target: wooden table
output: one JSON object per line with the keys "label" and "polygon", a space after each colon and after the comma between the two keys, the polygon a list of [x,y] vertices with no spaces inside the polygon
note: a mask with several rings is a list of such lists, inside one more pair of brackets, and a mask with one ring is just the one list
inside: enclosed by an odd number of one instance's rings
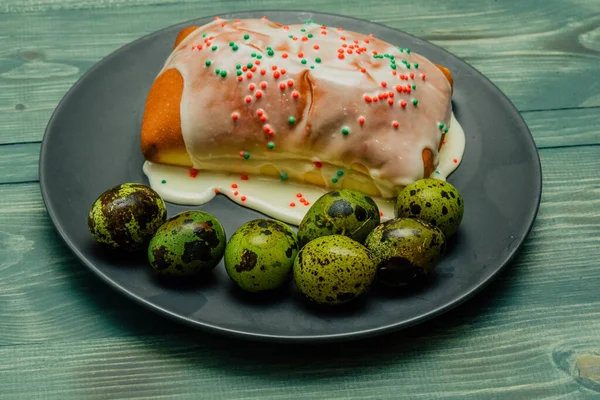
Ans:
{"label": "wooden table", "polygon": [[[429,399],[549,399],[600,398],[600,18],[600,0],[486,0],[475,2],[457,0],[408,2],[393,0],[279,0],[2,0],[0,10],[0,399],[140,398],[243,399]],[[249,9],[301,9],[345,14],[382,23],[428,39],[465,59],[495,82],[519,108],[534,134],[543,165],[544,191],[540,212],[532,232],[516,261],[488,288],[466,304],[431,322],[381,339],[321,347],[285,347],[234,341],[194,331],[150,313],[109,288],[78,262],[55,233],[40,196],[37,165],[42,133],[55,106],[78,77],[105,55],[149,32],[196,17]]]}

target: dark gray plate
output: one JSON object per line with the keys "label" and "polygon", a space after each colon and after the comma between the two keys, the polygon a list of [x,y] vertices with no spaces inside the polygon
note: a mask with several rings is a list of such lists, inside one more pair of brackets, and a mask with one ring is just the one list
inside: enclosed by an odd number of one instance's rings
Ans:
{"label": "dark gray plate", "polygon": [[[511,259],[526,237],[536,216],[541,194],[541,169],[537,150],[528,128],[510,101],[487,79],[460,59],[433,45],[399,31],[369,22],[333,15],[299,12],[276,12],[269,11],[221,15],[227,18],[267,17],[289,25],[311,19],[324,24],[375,35],[398,46],[410,48],[449,68],[455,76],[454,110],[467,135],[466,154],[459,169],[449,179],[463,195],[466,206],[464,221],[459,234],[430,284],[415,293],[396,296],[374,290],[350,306],[332,311],[315,309],[305,305],[293,286],[270,298],[245,296],[234,290],[221,263],[216,269],[213,279],[203,285],[191,283],[184,287],[171,285],[155,280],[146,262],[113,258],[99,251],[88,231],[86,221],[89,208],[101,192],[123,182],[147,182],[142,170],[143,159],[139,146],[139,133],[145,98],[154,78],[168,55],[178,31],[187,25],[208,23],[212,16],[168,28],[137,40],[105,58],[86,73],[67,94],[58,106],[47,127],[40,156],[40,180],[42,192],[49,214],[62,238],[83,263],[105,281],[144,306],[192,326],[244,338],[300,342],[338,340],[371,336],[410,326],[440,314],[472,296],[490,282]],[[262,215],[220,197],[199,208],[211,213],[221,221],[229,237],[242,223]],[[169,204],[168,211],[170,216],[187,208]]]}

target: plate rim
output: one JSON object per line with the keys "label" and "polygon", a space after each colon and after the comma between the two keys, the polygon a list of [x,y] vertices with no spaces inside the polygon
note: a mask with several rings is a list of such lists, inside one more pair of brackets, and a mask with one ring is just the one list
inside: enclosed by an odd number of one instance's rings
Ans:
{"label": "plate rim", "polygon": [[[56,231],[66,245],[79,260],[83,264],[110,287],[136,303],[159,315],[210,334],[219,334],[230,337],[263,342],[294,343],[321,343],[342,342],[364,339],[399,331],[432,319],[457,307],[478,294],[511,264],[531,232],[539,212],[543,189],[543,173],[539,151],[528,125],[515,105],[499,87],[482,73],[462,58],[439,46],[425,39],[396,28],[368,20],[341,14],[301,10],[260,9],[262,10],[248,10],[202,16],[170,25],[142,36],[116,49],[96,62],[75,81],[56,106],[45,128],[41,143],[38,170],[40,191],[47,212]],[[56,213],[49,198],[47,184],[43,166],[47,163],[47,139],[56,118],[76,88],[84,82],[95,70],[127,49],[160,35],[169,30],[190,25],[200,20],[209,20],[219,16],[232,16],[257,13],[266,15],[271,12],[321,15],[347,19],[378,26],[387,30],[395,31],[434,47],[438,51],[454,57],[483,78],[483,82],[490,85],[511,110],[518,115],[527,134],[527,140],[534,150],[535,177],[535,207],[531,210],[524,233],[515,243],[502,259],[499,267],[477,284],[453,300],[439,307],[404,321],[388,324],[373,328],[341,333],[312,335],[282,335],[246,332],[192,319],[178,314],[143,298],[109,277],[88,260],[72,242],[57,219]]]}

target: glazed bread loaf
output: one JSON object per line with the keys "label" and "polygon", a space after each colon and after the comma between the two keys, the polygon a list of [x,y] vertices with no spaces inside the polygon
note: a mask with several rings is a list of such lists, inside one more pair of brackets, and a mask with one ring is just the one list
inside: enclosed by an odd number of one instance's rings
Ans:
{"label": "glazed bread loaf", "polygon": [[448,70],[405,48],[399,48],[371,36],[324,26],[308,21],[304,24],[285,26],[269,20],[217,20],[206,25],[183,29],[176,39],[175,47],[149,91],[142,123],[141,144],[143,155],[148,161],[204,170],[270,176],[327,187],[345,187],[359,189],[373,196],[392,197],[404,186],[418,179],[429,176],[437,166],[439,150],[451,119],[452,76]]}

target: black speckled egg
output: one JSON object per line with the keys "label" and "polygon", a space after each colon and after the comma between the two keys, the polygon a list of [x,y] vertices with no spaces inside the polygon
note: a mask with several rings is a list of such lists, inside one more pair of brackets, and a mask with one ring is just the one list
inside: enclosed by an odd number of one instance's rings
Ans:
{"label": "black speckled egg", "polygon": [[445,237],[440,229],[425,222],[411,218],[398,218],[381,223],[368,237],[365,244],[377,261],[378,269],[378,281],[388,286],[399,287],[405,286],[422,281],[434,268],[440,262],[445,250]]}
{"label": "black speckled egg", "polygon": [[300,292],[304,294],[307,298],[318,304],[335,305],[346,303],[361,295],[371,284],[375,278],[377,269],[373,256],[363,245],[345,236],[339,235],[330,235],[315,239],[302,248],[295,260],[293,270],[294,280]]}
{"label": "black speckled egg", "polygon": [[400,193],[397,199],[395,207],[395,213],[396,217],[413,217],[437,226],[444,234],[446,238],[449,238],[457,232],[463,217],[464,211],[464,203],[462,198],[457,189],[449,183],[438,179],[427,178],[415,182],[405,187]]}
{"label": "black speckled egg", "polygon": [[278,221],[267,219],[257,219],[242,225],[232,236],[226,248],[225,255],[225,267],[228,275],[241,289],[250,292],[258,292],[272,290],[281,286],[290,279],[293,264],[299,249],[299,245],[296,235],[288,225]]}
{"label": "black speckled egg", "polygon": [[148,258],[152,267],[159,275],[175,277],[189,276],[213,269],[219,262],[223,256],[226,244],[226,236],[223,228],[219,221],[209,214],[201,211],[188,211],[179,214],[166,221],[158,230],[151,240],[148,249]]}
{"label": "black speckled egg", "polygon": [[95,240],[114,249],[129,251],[137,251],[147,244],[158,228],[165,222],[167,214],[165,203],[155,191],[144,185],[136,183],[125,183],[116,186],[102,193],[93,204],[88,215],[88,227]]}
{"label": "black speckled egg", "polygon": [[342,189],[327,193],[319,198],[311,207],[303,219],[298,230],[298,238],[302,246],[314,239],[323,236],[336,234],[346,236],[363,243],[367,236],[380,222],[380,214],[377,205],[372,198],[357,190],[351,189]]}

